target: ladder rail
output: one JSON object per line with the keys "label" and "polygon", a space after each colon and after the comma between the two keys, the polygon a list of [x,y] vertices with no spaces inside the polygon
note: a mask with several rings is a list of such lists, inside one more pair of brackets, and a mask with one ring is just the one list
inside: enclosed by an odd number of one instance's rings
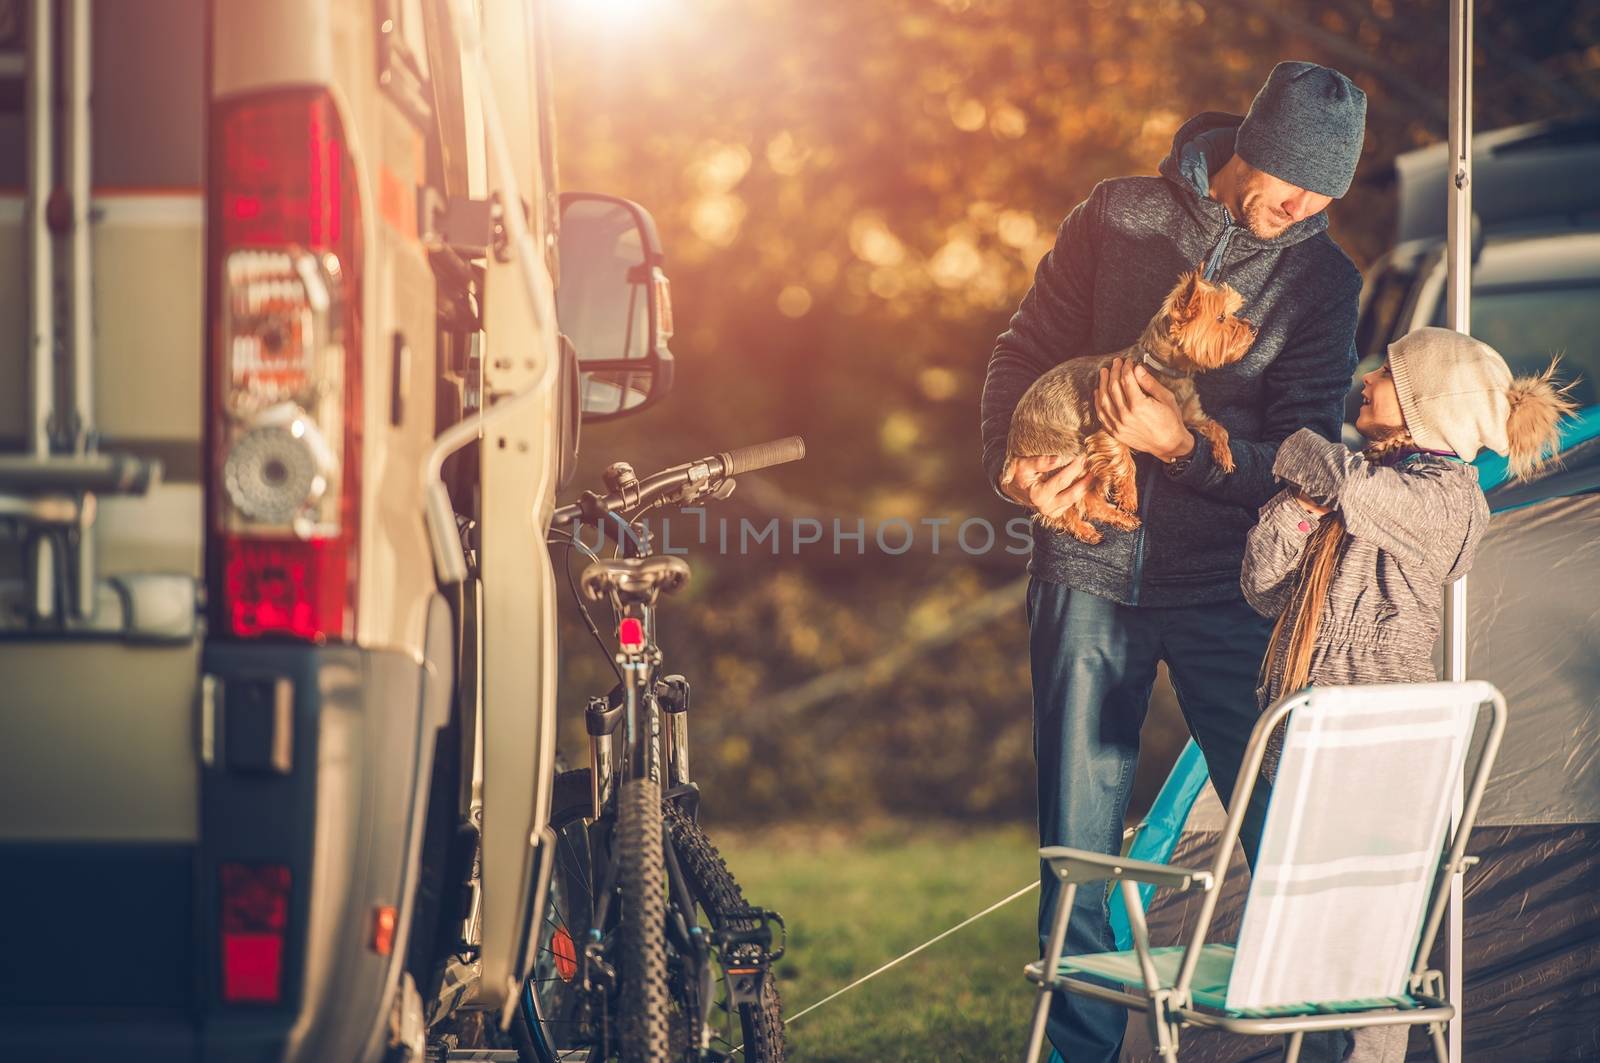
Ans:
{"label": "ladder rail", "polygon": [[28,441],[31,454],[44,459],[51,453],[51,430],[55,409],[55,321],[52,294],[54,270],[53,246],[47,215],[52,163],[52,122],[51,91],[54,61],[52,9],[49,0],[31,0],[28,10],[25,63],[26,163],[26,209],[28,233],[28,312],[30,385]]}
{"label": "ladder rail", "polygon": [[[70,279],[68,290],[71,391],[71,415],[61,434],[71,439],[71,452],[79,457],[97,450],[94,408],[93,266],[90,221],[92,192],[91,177],[92,134],[90,104],[92,69],[90,0],[68,0],[65,6],[66,66],[66,120],[64,160],[71,209],[68,262]],[[91,521],[81,525],[72,558],[76,568],[74,611],[79,617],[93,617],[97,603],[97,532]]]}

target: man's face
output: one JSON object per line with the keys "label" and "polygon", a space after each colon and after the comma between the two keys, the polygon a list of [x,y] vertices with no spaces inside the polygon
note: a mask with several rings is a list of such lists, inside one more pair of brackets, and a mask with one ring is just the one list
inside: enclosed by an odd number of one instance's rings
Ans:
{"label": "man's face", "polygon": [[1271,239],[1280,235],[1291,226],[1325,209],[1332,201],[1331,197],[1314,193],[1289,183],[1255,168],[1246,166],[1240,190],[1240,201],[1245,223],[1255,236],[1262,239]]}

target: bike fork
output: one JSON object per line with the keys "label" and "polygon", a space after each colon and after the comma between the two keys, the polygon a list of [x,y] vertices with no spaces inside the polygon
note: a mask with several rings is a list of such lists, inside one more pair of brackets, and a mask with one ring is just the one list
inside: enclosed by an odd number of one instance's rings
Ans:
{"label": "bike fork", "polygon": [[666,758],[668,787],[682,787],[690,782],[687,714],[690,704],[690,686],[685,676],[673,674],[656,684],[657,701],[665,719],[667,746]]}

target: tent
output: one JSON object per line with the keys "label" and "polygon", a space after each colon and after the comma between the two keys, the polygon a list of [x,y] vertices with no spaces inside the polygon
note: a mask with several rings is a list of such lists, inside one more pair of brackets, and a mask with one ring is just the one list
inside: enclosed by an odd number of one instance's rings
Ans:
{"label": "tent", "polygon": [[[1508,730],[1469,850],[1482,861],[1465,875],[1464,1054],[1468,1060],[1562,1060],[1600,1057],[1600,407],[1591,407],[1565,432],[1565,468],[1528,485],[1507,484],[1503,459],[1491,454],[1476,463],[1494,515],[1468,580],[1468,671],[1503,690],[1510,710]],[[1193,743],[1182,754],[1131,844],[1130,856],[1197,867],[1212,854],[1224,813],[1206,778],[1205,761]],[[1185,1039],[1183,1059],[1211,1063],[1282,1058],[1266,1041],[1206,1033]],[[1151,938],[1155,944],[1179,944],[1191,926],[1197,897],[1164,892],[1148,897]],[[1219,903],[1212,939],[1230,941],[1242,917],[1247,884],[1242,851],[1236,851],[1234,873]],[[1130,1022],[1124,1060],[1155,1059],[1142,1020]],[[1118,897],[1112,912],[1119,948],[1132,947]],[[1430,1059],[1422,1034],[1414,1031],[1409,1059]]]}

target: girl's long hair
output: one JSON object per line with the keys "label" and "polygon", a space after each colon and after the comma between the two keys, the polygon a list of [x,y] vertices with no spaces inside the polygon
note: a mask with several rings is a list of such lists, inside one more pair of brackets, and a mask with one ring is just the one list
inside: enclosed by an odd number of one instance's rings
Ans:
{"label": "girl's long hair", "polygon": [[[1280,646],[1285,646],[1283,675],[1277,696],[1298,691],[1308,685],[1313,652],[1331,581],[1349,540],[1342,518],[1336,510],[1324,515],[1303,552],[1291,601],[1279,616],[1271,634],[1268,651],[1263,661],[1263,683],[1269,679],[1270,662],[1276,658]],[[1402,431],[1372,443],[1363,453],[1369,461],[1378,461],[1395,452],[1416,446],[1409,433]]]}

